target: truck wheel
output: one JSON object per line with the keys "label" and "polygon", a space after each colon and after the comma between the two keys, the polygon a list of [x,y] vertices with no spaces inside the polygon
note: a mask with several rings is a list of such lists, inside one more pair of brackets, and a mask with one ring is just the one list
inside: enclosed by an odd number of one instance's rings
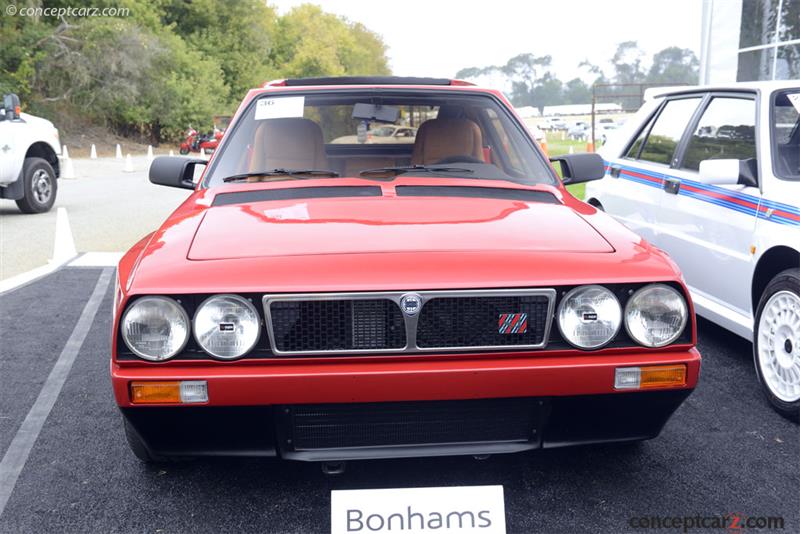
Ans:
{"label": "truck wheel", "polygon": [[790,419],[800,423],[800,269],[795,268],[782,271],[772,279],[761,296],[755,319],[754,352],[755,367],[758,378],[768,399],[776,411]]}
{"label": "truck wheel", "polygon": [[57,182],[55,173],[49,162],[44,159],[36,157],[25,158],[22,174],[24,197],[15,201],[18,207],[23,213],[43,213],[49,211],[55,202],[57,190]]}

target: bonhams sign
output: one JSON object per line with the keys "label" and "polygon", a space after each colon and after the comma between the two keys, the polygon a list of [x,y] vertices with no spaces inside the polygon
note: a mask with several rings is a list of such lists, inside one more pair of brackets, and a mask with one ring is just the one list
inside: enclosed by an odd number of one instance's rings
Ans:
{"label": "bonhams sign", "polygon": [[467,487],[412,488],[396,489],[331,491],[331,534],[364,534],[381,533],[406,534],[457,533],[506,534],[503,490],[502,486],[475,486]]}

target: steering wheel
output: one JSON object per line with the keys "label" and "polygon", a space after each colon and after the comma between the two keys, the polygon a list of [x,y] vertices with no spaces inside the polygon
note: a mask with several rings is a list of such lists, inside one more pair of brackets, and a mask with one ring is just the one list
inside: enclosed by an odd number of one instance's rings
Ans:
{"label": "steering wheel", "polygon": [[483,160],[469,155],[463,154],[465,155],[456,155],[447,157],[440,160],[435,163],[438,164],[443,164],[460,163],[472,163],[483,164],[486,162]]}

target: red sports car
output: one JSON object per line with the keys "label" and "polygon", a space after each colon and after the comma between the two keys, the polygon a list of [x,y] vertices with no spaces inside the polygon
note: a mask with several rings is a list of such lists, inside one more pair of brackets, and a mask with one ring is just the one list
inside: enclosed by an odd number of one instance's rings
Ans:
{"label": "red sports car", "polygon": [[[501,93],[456,80],[396,78],[331,78],[274,81],[248,93],[212,160],[158,157],[149,171],[152,183],[194,190],[158,230],[135,245],[119,262],[111,366],[112,383],[132,451],[144,461],[200,455],[268,456],[333,463],[350,459],[446,455],[482,455],[587,443],[642,440],[654,437],[697,384],[700,367],[692,305],[678,269],[670,259],[602,212],[574,198],[563,185],[602,178],[605,166],[597,154],[576,154],[555,158],[564,178],[560,178]],[[359,142],[365,132],[382,125],[404,126],[415,131],[414,143],[378,144]],[[197,165],[208,165],[198,182],[193,181]],[[351,135],[352,143],[330,142]]]}

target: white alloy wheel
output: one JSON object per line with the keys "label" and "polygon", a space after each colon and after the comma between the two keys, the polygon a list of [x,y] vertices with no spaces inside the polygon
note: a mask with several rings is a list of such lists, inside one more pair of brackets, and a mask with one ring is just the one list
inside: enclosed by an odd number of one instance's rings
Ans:
{"label": "white alloy wheel", "polygon": [[758,365],[765,384],[773,395],[782,401],[791,403],[800,400],[800,296],[790,290],[781,290],[772,295],[764,306],[758,325]]}

